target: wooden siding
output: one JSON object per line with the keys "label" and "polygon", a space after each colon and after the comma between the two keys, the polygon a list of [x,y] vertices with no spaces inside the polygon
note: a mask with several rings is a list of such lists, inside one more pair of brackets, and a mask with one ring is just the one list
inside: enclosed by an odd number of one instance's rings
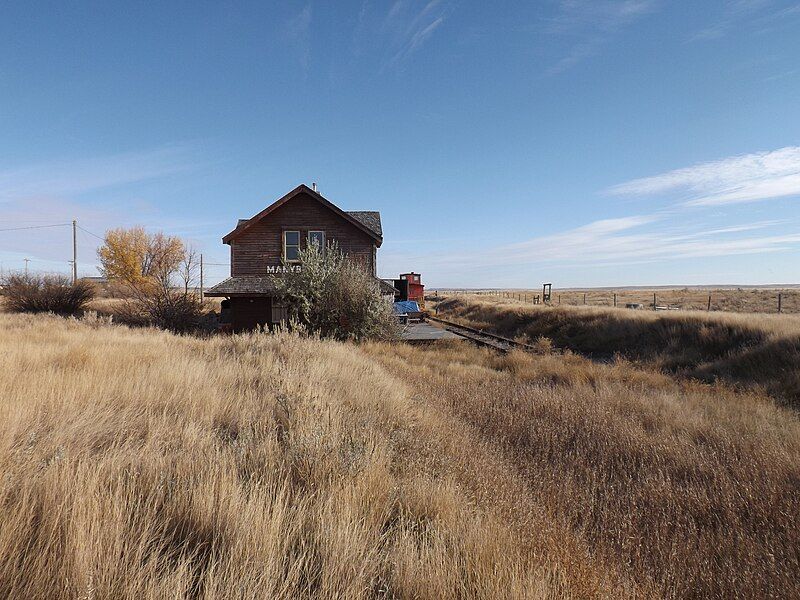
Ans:
{"label": "wooden siding", "polygon": [[325,234],[327,243],[336,242],[344,253],[363,262],[370,272],[374,275],[376,271],[375,256],[375,241],[366,233],[307,194],[301,193],[293,198],[231,241],[231,272],[232,276],[265,274],[267,265],[277,266],[282,264],[282,235],[284,230],[299,230],[304,245],[309,231],[323,230]]}
{"label": "wooden siding", "polygon": [[272,299],[268,297],[243,298],[237,297],[230,298],[231,320],[232,329],[237,332],[254,329],[260,325],[270,325],[272,303]]}

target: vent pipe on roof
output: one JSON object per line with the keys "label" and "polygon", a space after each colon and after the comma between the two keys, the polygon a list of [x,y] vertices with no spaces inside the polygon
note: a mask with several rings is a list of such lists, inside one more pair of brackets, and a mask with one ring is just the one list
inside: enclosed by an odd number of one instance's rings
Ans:
{"label": "vent pipe on roof", "polygon": [[317,192],[317,186],[316,182],[313,182],[312,185],[312,190],[315,192]]}

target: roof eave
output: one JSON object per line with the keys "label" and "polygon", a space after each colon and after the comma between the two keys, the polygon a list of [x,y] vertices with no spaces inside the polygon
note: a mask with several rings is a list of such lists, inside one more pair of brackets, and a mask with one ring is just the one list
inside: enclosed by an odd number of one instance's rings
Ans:
{"label": "roof eave", "polygon": [[259,292],[222,292],[206,291],[204,293],[204,297],[221,297],[225,298],[242,297],[273,297],[277,294],[273,293]]}
{"label": "roof eave", "polygon": [[221,239],[224,244],[229,244],[235,238],[271,212],[284,204],[295,196],[302,192],[307,193],[360,229],[376,241],[376,248],[382,245],[382,237],[364,225],[315,191],[304,184],[301,184],[294,189],[270,205],[253,217],[249,219],[242,226],[238,226]]}

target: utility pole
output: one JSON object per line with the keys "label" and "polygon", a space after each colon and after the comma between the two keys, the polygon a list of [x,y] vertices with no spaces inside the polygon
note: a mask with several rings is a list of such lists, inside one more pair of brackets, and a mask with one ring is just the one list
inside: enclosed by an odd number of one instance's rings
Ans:
{"label": "utility pole", "polygon": [[28,273],[28,264],[30,261],[30,259],[26,258],[24,258],[25,266],[25,275],[27,279]]}
{"label": "utility pole", "polygon": [[201,303],[204,299],[204,270],[203,259],[203,255],[201,252],[200,257],[200,297]]}
{"label": "utility pole", "polygon": [[72,222],[73,246],[73,258],[72,262],[73,274],[73,285],[75,285],[77,281],[77,241],[76,239],[77,223],[74,218]]}

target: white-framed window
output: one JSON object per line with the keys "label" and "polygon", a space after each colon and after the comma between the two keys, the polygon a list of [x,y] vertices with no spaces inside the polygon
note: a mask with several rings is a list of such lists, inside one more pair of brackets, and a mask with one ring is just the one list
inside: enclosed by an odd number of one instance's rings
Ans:
{"label": "white-framed window", "polygon": [[326,245],[325,232],[320,230],[312,230],[308,232],[308,246],[311,247],[315,245],[319,248],[320,252],[324,253]]}
{"label": "white-framed window", "polygon": [[295,262],[299,261],[300,243],[300,232],[296,230],[287,230],[283,232],[283,257],[285,262]]}

